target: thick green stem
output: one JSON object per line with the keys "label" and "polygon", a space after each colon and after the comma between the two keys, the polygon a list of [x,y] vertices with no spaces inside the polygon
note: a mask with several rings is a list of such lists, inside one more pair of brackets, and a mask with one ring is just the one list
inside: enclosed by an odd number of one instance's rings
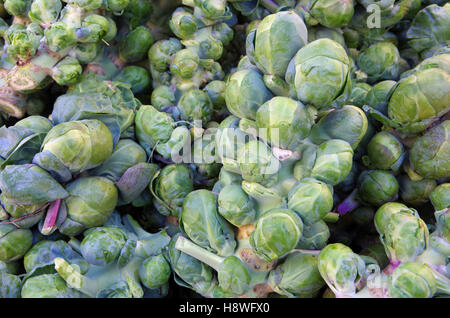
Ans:
{"label": "thick green stem", "polygon": [[273,1],[271,0],[260,0],[260,4],[272,13],[276,13],[279,8],[279,5]]}
{"label": "thick green stem", "polygon": [[217,255],[193,243],[181,235],[176,241],[175,248],[186,254],[187,254],[195,258],[208,265],[217,271],[218,271],[220,266],[224,260],[224,258]]}

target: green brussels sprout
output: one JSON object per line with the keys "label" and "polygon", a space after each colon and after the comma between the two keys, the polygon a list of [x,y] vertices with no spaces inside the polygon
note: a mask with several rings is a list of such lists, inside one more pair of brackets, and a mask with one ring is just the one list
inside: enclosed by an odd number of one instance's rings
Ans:
{"label": "green brussels sprout", "polygon": [[265,86],[261,75],[253,70],[245,69],[236,72],[232,74],[227,83],[225,94],[225,98],[228,110],[234,115],[240,118],[247,118],[255,121],[257,111],[260,106],[272,98],[272,94]]}
{"label": "green brussels sprout", "polygon": [[318,109],[332,107],[340,107],[350,96],[352,84],[351,83],[350,59],[342,46],[334,41],[326,38],[317,40],[308,44],[299,50],[290,63],[286,73],[286,81],[293,88],[298,99],[306,104],[311,104]]}
{"label": "green brussels sprout", "polygon": [[340,243],[328,244],[324,249],[321,250],[318,259],[318,268],[321,275],[329,287],[337,297],[348,296],[353,296],[356,292],[357,286],[364,277],[365,271],[365,264],[362,258],[356,254],[348,247]]}
{"label": "green brussels sprout", "polygon": [[46,43],[49,46],[50,50],[57,52],[65,49],[74,45],[77,40],[75,32],[73,28],[62,21],[59,21],[52,24],[44,30],[44,34]]}
{"label": "green brussels sprout", "polygon": [[213,107],[216,112],[221,112],[225,110],[226,110],[225,94],[226,88],[226,83],[223,81],[218,80],[214,80],[207,84],[203,90],[206,92],[210,99],[213,104]]}
{"label": "green brussels sprout", "polygon": [[12,224],[0,224],[0,232],[1,236],[0,243],[0,261],[5,262],[9,262],[17,260],[22,258],[31,247],[33,238],[32,232],[28,229],[24,229],[18,228]]}
{"label": "green brussels sprout", "polygon": [[447,120],[427,131],[424,135],[416,139],[409,153],[409,160],[412,170],[412,175],[417,174],[421,177],[430,179],[445,178],[450,177],[450,162],[448,159],[450,156],[450,144],[448,140],[448,132],[450,129],[450,120]]}
{"label": "green brussels sprout", "polygon": [[432,204],[436,211],[439,211],[450,207],[450,183],[444,183],[439,185],[433,189],[429,196],[429,198]]}
{"label": "green brussels sprout", "polygon": [[104,4],[106,10],[113,12],[113,14],[121,15],[122,13],[127,7],[128,6],[130,1],[128,0],[106,0]]}
{"label": "green brussels sprout", "polygon": [[161,85],[156,88],[152,91],[151,100],[152,105],[158,110],[160,111],[164,109],[174,105],[176,101],[175,94],[173,90],[169,87],[164,85]]}
{"label": "green brussels sprout", "polygon": [[331,28],[337,28],[342,27],[348,24],[352,18],[354,13],[354,7],[353,0],[340,1],[336,0],[329,1],[325,0],[302,0],[297,4],[296,8],[304,19],[307,25],[315,25],[319,23],[324,26]]}
{"label": "green brussels sprout", "polygon": [[186,165],[180,164],[171,164],[164,167],[161,171],[156,180],[154,188],[155,188],[155,197],[159,200],[155,201],[155,206],[160,213],[166,215],[171,214],[178,217],[182,209],[183,202],[188,194],[193,191],[193,178],[191,170]]}
{"label": "green brussels sprout", "polygon": [[200,9],[206,18],[213,20],[223,18],[227,10],[226,1],[222,0],[212,0],[214,1],[206,0],[194,0],[194,3],[195,7]]}
{"label": "green brussels sprout", "polygon": [[22,283],[20,278],[16,275],[1,271],[0,274],[0,297],[3,298],[20,298],[21,296]]}
{"label": "green brussels sprout", "polygon": [[400,54],[396,46],[389,42],[381,42],[372,45],[359,53],[357,59],[357,64],[362,71],[368,75],[368,82],[371,83],[377,82],[381,80],[397,80],[400,74],[399,64]]}
{"label": "green brussels sprout", "polygon": [[82,42],[93,43],[98,42],[103,39],[108,32],[110,27],[110,23],[114,23],[113,20],[109,20],[105,17],[100,15],[94,14],[90,14],[84,18],[81,24],[81,27],[76,30],[77,41]]}
{"label": "green brussels sprout", "polygon": [[139,276],[142,282],[147,288],[154,289],[160,287],[167,283],[170,277],[171,273],[171,269],[169,264],[163,255],[159,254],[148,258],[143,261],[139,268]]}
{"label": "green brussels sprout", "polygon": [[351,212],[351,214],[352,222],[356,224],[361,227],[374,224],[373,223],[373,221],[375,212],[374,208],[367,206],[360,206]]}
{"label": "green brussels sprout", "polygon": [[449,107],[450,73],[438,68],[431,68],[416,72],[416,73],[400,80],[391,97],[388,106],[388,115],[397,130],[406,133],[413,134],[418,133],[426,129],[437,118],[448,112]]}
{"label": "green brussels sprout", "polygon": [[33,162],[46,169],[54,175],[61,176],[57,180],[66,181],[71,179],[70,173],[78,173],[98,166],[108,158],[112,154],[113,142],[111,132],[101,121],[95,120],[82,120],[58,124],[49,131],[44,140],[41,147],[41,152],[33,158]]}
{"label": "green brussels sprout", "polygon": [[198,27],[198,21],[196,17],[190,13],[186,9],[179,7],[174,11],[170,20],[169,21],[169,26],[171,30],[178,38],[182,39],[186,39],[190,37],[197,31]]}
{"label": "green brussels sprout", "polygon": [[98,55],[100,51],[101,47],[100,43],[77,43],[77,44],[73,49],[74,57],[82,64],[87,64],[94,61],[94,60]]}
{"label": "green brussels sprout", "polygon": [[74,180],[67,185],[66,189],[70,196],[64,200],[67,212],[67,217],[59,227],[59,231],[64,234],[73,236],[79,234],[85,229],[102,225],[108,220],[117,204],[118,196],[118,191],[113,182],[106,178],[102,177],[85,177]]}
{"label": "green brussels sprout", "polygon": [[151,67],[160,72],[163,72],[169,69],[169,66],[171,63],[172,56],[177,52],[182,49],[182,45],[180,41],[176,38],[172,37],[166,40],[160,40],[154,43],[151,47],[148,52],[148,57]]}
{"label": "green brussels sprout", "polygon": [[12,24],[5,32],[4,37],[7,47],[7,51],[8,55],[16,59],[28,60],[35,55],[39,46],[40,41],[43,36],[43,29],[36,23],[32,23],[27,26],[20,24]]}
{"label": "green brussels sprout", "polygon": [[175,248],[176,243],[181,235],[181,233],[177,233],[172,238],[168,248],[169,252],[168,253],[171,266],[174,273],[174,280],[180,286],[192,289],[202,295],[208,295],[216,284],[212,268],[199,260]]}
{"label": "green brussels sprout", "polygon": [[409,76],[419,71],[432,68],[436,68],[444,70],[448,73],[450,73],[450,54],[446,53],[448,54],[442,53],[444,54],[437,54],[420,62],[412,69],[408,71],[403,73],[400,78],[404,78]]}
{"label": "green brussels sprout", "polygon": [[121,139],[119,141],[110,157],[105,160],[100,166],[90,171],[90,174],[94,176],[100,176],[108,178],[112,181],[117,182],[122,176],[126,170],[139,163],[146,162],[147,160],[147,156],[145,150],[138,144],[132,140],[128,139]]}
{"label": "green brussels sprout", "polygon": [[12,16],[18,16],[18,17],[22,16],[26,16],[30,3],[30,1],[28,0],[4,0],[4,7],[7,12],[8,13]]}
{"label": "green brussels sprout", "polygon": [[390,80],[386,80],[378,83],[373,86],[368,92],[365,100],[365,104],[368,105],[383,114],[387,114],[389,101],[393,93],[397,86],[397,82]]}
{"label": "green brussels sprout", "polygon": [[178,103],[178,109],[180,113],[180,119],[188,121],[202,121],[202,123],[206,123],[210,121],[212,115],[213,107],[212,102],[207,93],[199,89],[191,89],[183,94],[180,99]]}
{"label": "green brussels sprout", "polygon": [[145,57],[154,41],[153,35],[147,27],[143,26],[138,26],[129,32],[119,43],[119,57],[126,62],[130,63],[137,62],[141,60]]}
{"label": "green brussels sprout", "polygon": [[215,194],[205,189],[191,191],[184,200],[180,216],[180,227],[189,237],[195,243],[222,256],[229,256],[233,254],[236,247],[236,242],[234,237],[234,233],[231,227],[220,215],[217,211],[217,199]]}
{"label": "green brussels sprout", "polygon": [[333,186],[341,182],[347,177],[351,170],[353,163],[353,151],[350,144],[344,140],[332,139],[322,143],[318,146],[311,145],[305,148],[302,152],[302,158],[295,164],[293,173],[295,178],[300,181],[306,177],[311,177]]}
{"label": "green brussels sprout", "polygon": [[150,105],[144,105],[139,108],[136,114],[135,120],[136,136],[140,144],[145,150],[148,156],[152,156],[153,148],[158,144],[165,143],[169,140],[174,128],[174,121],[172,117],[166,113],[159,111]]}
{"label": "green brussels sprout", "polygon": [[333,199],[332,188],[326,184],[313,178],[304,178],[293,186],[288,195],[288,208],[299,215],[305,225],[311,225],[323,219],[326,214],[332,210],[333,206]]}
{"label": "green brussels sprout", "polygon": [[391,263],[395,265],[401,263],[415,260],[428,247],[429,235],[428,229],[424,221],[418,215],[417,211],[409,208],[403,204],[390,202],[381,206],[377,211],[375,215],[375,226],[389,258]]}
{"label": "green brussels sprout", "polygon": [[280,258],[284,256],[296,247],[302,235],[303,229],[303,222],[297,214],[291,210],[280,208],[276,208],[268,211],[261,215],[257,221],[255,228],[250,237],[250,243],[255,252],[269,262]]}
{"label": "green brussels sprout", "polygon": [[60,0],[35,0],[32,1],[28,15],[31,21],[38,22],[41,24],[46,25],[55,22],[58,18],[62,8],[62,4]]}
{"label": "green brussels sprout", "polygon": [[189,79],[193,77],[197,71],[199,67],[200,59],[197,53],[190,49],[183,49],[176,52],[173,56],[172,62],[170,65],[170,69],[171,73],[178,77],[182,79]]}
{"label": "green brussels sprout", "polygon": [[289,63],[299,49],[306,45],[308,35],[306,27],[302,19],[293,11],[281,11],[267,16],[258,24],[257,28],[248,34],[246,51],[249,58],[263,73],[277,76],[283,78]]}
{"label": "green brussels sprout", "polygon": [[153,2],[142,0],[129,0],[128,5],[124,10],[122,16],[129,21],[130,28],[133,29],[142,23],[145,23],[152,14],[154,6]]}
{"label": "green brussels sprout", "polygon": [[245,192],[239,184],[228,184],[222,188],[218,196],[218,210],[219,214],[232,224],[238,227],[248,224],[253,223],[256,219],[256,208],[254,200],[249,196]]}
{"label": "green brussels sprout", "polygon": [[309,298],[316,297],[320,289],[326,285],[320,274],[318,268],[318,260],[316,256],[311,255],[300,252],[293,252],[287,256],[283,263],[279,265],[269,273],[268,284],[279,294],[290,297]]}
{"label": "green brussels sprout", "polygon": [[243,179],[252,182],[260,183],[264,185],[268,185],[272,182],[275,174],[279,171],[281,165],[279,161],[272,153],[270,148],[263,143],[257,140],[251,140],[238,150],[236,166],[237,171],[229,169],[228,160],[223,159],[222,161],[226,170],[230,170],[232,172],[237,172],[241,174]]}
{"label": "green brussels sprout", "polygon": [[[3,210],[14,218],[34,212],[41,208],[47,203],[62,199],[68,197],[68,193],[56,180],[52,178],[48,172],[35,165],[29,164],[25,165],[10,165],[4,168],[0,173],[0,200],[3,206]],[[25,227],[29,227],[35,224],[43,215],[43,213],[38,213],[37,218],[30,218],[34,224],[29,224],[25,223],[20,225]]]}
{"label": "green brussels sprout", "polygon": [[52,77],[58,85],[70,85],[78,82],[82,73],[82,67],[77,59],[69,56],[67,56],[56,64],[52,69]]}
{"label": "green brussels sprout", "polygon": [[145,68],[138,66],[130,65],[125,67],[114,77],[114,81],[119,81],[131,85],[131,89],[134,94],[144,93],[149,89],[150,85],[150,76],[148,72]]}
{"label": "green brussels sprout", "polygon": [[86,235],[81,243],[80,248],[81,253],[84,259],[91,264],[99,266],[104,266],[116,261],[127,241],[128,237],[124,231],[118,227],[112,226],[105,226],[93,230]]}
{"label": "green brussels sprout", "polygon": [[390,133],[385,131],[382,131],[373,136],[367,146],[367,156],[362,158],[365,164],[376,169],[398,171],[402,164],[405,156],[405,151],[403,145],[395,136]]}
{"label": "green brussels sprout", "polygon": [[362,172],[358,180],[358,196],[361,201],[375,206],[380,206],[387,202],[394,201],[398,198],[399,185],[397,179],[390,173],[386,171],[380,170],[367,170]]}
{"label": "green brussels sprout", "polygon": [[218,272],[218,280],[220,288],[235,295],[241,295],[245,293],[249,288],[250,283],[251,279],[249,271],[247,268],[239,258],[235,256],[229,256],[223,260],[223,261],[220,265]]}
{"label": "green brussels sprout", "polygon": [[314,121],[307,109],[302,103],[286,97],[276,96],[259,107],[256,114],[256,125],[259,130],[260,137],[268,141],[272,147],[278,147],[284,149],[295,149],[301,143],[302,139],[306,138],[309,134]]}
{"label": "green brussels sprout", "polygon": [[412,205],[420,205],[428,202],[430,194],[435,188],[437,184],[435,180],[431,179],[424,179],[416,181],[411,180],[407,175],[403,175],[398,178],[400,189],[399,193],[402,200],[406,203]]}
{"label": "green brussels sprout", "polygon": [[368,121],[366,115],[360,108],[350,105],[346,105],[339,109],[334,109],[326,113],[312,128],[309,137],[314,143],[319,144],[331,139],[339,139],[347,141],[352,147],[352,149],[356,149],[360,142],[367,132],[368,126]]}
{"label": "green brussels sprout", "polygon": [[340,29],[327,28],[327,27],[320,26],[316,26],[314,27],[309,27],[308,30],[308,42],[312,42],[318,39],[324,38],[328,38],[338,43],[343,47],[346,48],[346,45],[343,33]]}
{"label": "green brussels sprout", "polygon": [[447,45],[450,38],[448,30],[450,27],[450,4],[447,3],[442,6],[432,4],[419,11],[411,23],[406,35],[409,40],[408,44],[417,52],[423,55],[429,50],[433,49],[433,48],[442,44]]}
{"label": "green brussels sprout", "polygon": [[74,289],[68,287],[65,281],[57,274],[42,274],[44,275],[35,276],[27,279],[23,285],[21,292],[21,297],[24,298],[84,298],[85,296]]}
{"label": "green brussels sprout", "polygon": [[395,269],[389,277],[388,286],[388,292],[390,297],[397,298],[430,298],[434,296],[437,290],[436,284],[436,280],[431,269],[427,265],[413,262],[408,262],[402,264]]}
{"label": "green brussels sprout", "polygon": [[326,223],[322,220],[319,221],[309,226],[305,225],[304,227],[302,236],[299,242],[296,247],[296,249],[317,250],[324,248],[327,244],[328,240],[330,236],[330,231]]}

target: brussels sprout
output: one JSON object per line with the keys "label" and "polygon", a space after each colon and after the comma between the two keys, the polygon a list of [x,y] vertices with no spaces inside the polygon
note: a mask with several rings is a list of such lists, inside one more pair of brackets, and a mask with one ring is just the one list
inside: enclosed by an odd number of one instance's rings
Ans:
{"label": "brussels sprout", "polygon": [[365,170],[360,176],[358,180],[358,196],[361,201],[375,206],[380,206],[385,203],[391,201],[395,201],[398,197],[399,185],[396,178],[388,172],[380,170]]}
{"label": "brussels sprout", "polygon": [[155,206],[160,213],[166,215],[171,214],[178,217],[186,196],[193,191],[193,178],[191,170],[182,164],[172,164],[164,167],[161,171],[156,180],[154,188],[157,201],[155,201]]}
{"label": "brussels sprout", "polygon": [[321,143],[319,146],[309,146],[302,150],[302,158],[295,164],[293,173],[295,178],[300,181],[306,177],[311,177],[333,186],[343,181],[350,172],[353,164],[353,151],[349,143],[343,140],[333,139]]}
{"label": "brussels sprout", "polygon": [[158,144],[168,142],[174,128],[174,121],[171,116],[164,112],[160,112],[151,105],[144,105],[139,108],[136,114],[135,120],[136,134],[138,141],[145,150],[148,156],[152,156],[153,148]]}
{"label": "brussels sprout", "polygon": [[85,229],[102,225],[108,220],[117,204],[118,196],[118,192],[112,181],[103,177],[84,177],[71,182],[65,187],[70,196],[64,200],[67,211],[67,217],[59,227],[60,232],[67,235],[77,235]]}
{"label": "brussels sprout", "polygon": [[54,66],[52,70],[52,78],[60,85],[70,85],[78,82],[82,73],[82,67],[77,59],[68,56],[63,59]]}
{"label": "brussels sprout", "polygon": [[395,269],[390,276],[388,288],[389,296],[396,298],[429,298],[433,297],[437,290],[436,285],[436,281],[432,270],[427,266],[428,265],[410,262],[402,264]]}
{"label": "brussels sprout", "polygon": [[315,25],[319,23],[330,28],[337,28],[342,27],[348,24],[353,16],[354,12],[354,7],[353,0],[340,1],[334,0],[330,1],[324,0],[302,0],[297,4],[296,8],[303,17],[308,25]]}
{"label": "brussels sprout", "polygon": [[214,193],[207,190],[202,189],[193,191],[187,195],[183,203],[180,218],[180,225],[183,231],[197,244],[222,256],[228,256],[232,255],[236,247],[236,243],[233,231],[231,227],[217,212],[217,199]]}
{"label": "brussels sprout", "polygon": [[420,177],[432,179],[442,178],[446,178],[450,177],[450,170],[449,166],[450,162],[448,159],[450,156],[450,144],[448,141],[448,131],[450,128],[450,120],[447,120],[439,125],[434,127],[425,133],[423,136],[416,139],[409,153],[409,161],[412,169],[410,177],[416,174]]}
{"label": "brussels sprout", "polygon": [[150,83],[150,76],[148,72],[145,68],[138,66],[131,65],[125,67],[114,77],[114,81],[118,81],[130,84],[131,85],[131,89],[134,94],[144,93],[149,89]]}
{"label": "brussels sprout", "polygon": [[199,89],[191,89],[183,94],[180,99],[178,104],[178,108],[180,113],[180,119],[193,122],[196,121],[200,121],[205,124],[210,121],[212,114],[213,106],[212,102],[207,93]]}
{"label": "brussels sprout", "polygon": [[293,186],[288,195],[288,208],[297,213],[305,224],[306,225],[311,225],[323,219],[326,214],[333,208],[333,200],[332,189],[327,184],[312,178],[304,178]]}
{"label": "brussels sprout", "polygon": [[57,274],[45,274],[43,275],[35,276],[27,279],[23,285],[21,292],[21,297],[24,298],[81,298],[86,297],[74,289],[68,287],[65,281]]}
{"label": "brussels sprout", "polygon": [[0,243],[0,261],[9,262],[20,259],[24,256],[27,251],[31,248],[32,244],[32,232],[27,229],[21,229],[12,224],[2,224],[0,227],[0,232],[1,236]]}
{"label": "brussels sprout", "polygon": [[356,148],[366,133],[368,128],[368,121],[366,115],[360,108],[354,106],[346,105],[341,108],[332,110],[328,112],[312,127],[310,136],[309,137],[314,143],[319,144],[331,139],[339,139],[347,141],[355,150]]}
{"label": "brussels sprout", "polygon": [[226,83],[223,81],[215,80],[207,84],[203,90],[207,93],[210,99],[213,104],[213,107],[215,111],[220,112],[224,111],[226,108],[225,95],[226,87]]}
{"label": "brussels sprout", "polygon": [[305,104],[311,104],[318,109],[333,107],[340,107],[349,98],[352,86],[351,82],[350,61],[345,50],[341,45],[334,41],[329,39],[319,39],[308,44],[299,50],[289,64],[286,74],[286,82],[291,85],[298,99]]}
{"label": "brussels sprout", "polygon": [[36,54],[40,41],[43,36],[43,30],[37,23],[32,23],[27,26],[20,24],[13,24],[5,31],[4,38],[7,45],[7,51],[8,55],[16,59],[20,59],[25,60],[29,59]]}
{"label": "brussels sprout", "polygon": [[297,243],[296,249],[319,250],[325,247],[330,236],[330,231],[326,223],[322,220],[321,220],[309,226],[305,225],[303,231],[302,236],[298,244]]}
{"label": "brussels sprout", "polygon": [[[13,217],[17,218],[36,211],[47,203],[66,198],[69,193],[57,182],[52,178],[48,172],[35,165],[28,164],[26,165],[10,165],[0,172],[0,188],[1,192],[0,197],[4,210]],[[42,213],[40,213],[39,218],[42,217]]]}
{"label": "brussels sprout", "polygon": [[297,214],[291,210],[279,208],[275,208],[268,211],[261,215],[257,221],[256,226],[250,237],[250,243],[256,253],[269,262],[281,258],[291,251],[298,243],[302,235],[303,229],[303,222]]}
{"label": "brussels sprout", "polygon": [[171,62],[170,69],[171,73],[178,77],[182,79],[189,79],[193,77],[199,67],[200,60],[198,54],[192,50],[188,49],[180,50],[173,55],[172,64]]}
{"label": "brussels sprout", "polygon": [[390,260],[391,264],[397,264],[403,262],[414,261],[428,247],[429,233],[427,227],[424,221],[418,217],[417,212],[400,203],[389,202],[381,206],[377,211],[375,215],[375,227],[380,235],[380,239],[385,247],[386,253]]}
{"label": "brussels sprout", "polygon": [[320,26],[316,26],[314,27],[309,27],[308,30],[308,41],[311,42],[323,38],[327,38],[332,40],[338,43],[343,47],[346,48],[346,45],[343,33],[340,29],[327,28],[327,27]]}
{"label": "brussels sprout", "polygon": [[84,259],[91,264],[99,266],[104,266],[112,263],[118,258],[128,238],[125,232],[118,227],[110,226],[106,226],[93,230],[86,235],[81,243],[80,248],[81,253]]}
{"label": "brussels sprout", "polygon": [[126,37],[121,40],[119,44],[119,57],[125,61],[129,63],[140,61],[144,58],[154,41],[153,36],[149,29],[143,26],[138,26],[129,32]]}
{"label": "brussels sprout", "polygon": [[289,63],[299,49],[306,45],[308,36],[306,27],[302,19],[293,11],[281,11],[274,14],[269,15],[262,20],[258,25],[256,29],[249,33],[247,37],[247,55],[256,66],[266,74],[274,75],[283,78]]}
{"label": "brussels sprout", "polygon": [[365,104],[386,115],[388,111],[388,104],[391,97],[393,93],[397,86],[395,81],[390,80],[386,80],[378,83],[373,86],[368,92],[365,100]]}
{"label": "brussels sprout", "polygon": [[368,75],[368,82],[371,83],[377,82],[380,80],[397,80],[399,76],[400,72],[399,66],[400,54],[396,46],[389,42],[380,42],[369,47],[358,54],[357,63],[360,69]]}
{"label": "brussels sprout", "polygon": [[0,272],[0,297],[3,298],[20,298],[21,294],[22,283],[20,278],[18,276],[5,272],[1,271],[3,272]]}
{"label": "brussels sprout", "polygon": [[160,40],[153,44],[148,52],[148,57],[151,67],[160,72],[163,72],[169,69],[169,66],[171,63],[172,56],[178,51],[182,49],[182,45],[178,39],[172,37],[166,40]]}
{"label": "brussels sprout", "polygon": [[277,96],[271,99],[259,107],[256,114],[256,125],[259,130],[259,137],[268,141],[272,147],[278,147],[284,149],[295,149],[301,142],[305,138],[309,135],[313,123],[313,119],[307,109],[302,103],[286,97]]}
{"label": "brussels sprout", "polygon": [[34,245],[25,255],[23,261],[25,269],[27,273],[27,277],[45,274],[51,274],[56,273],[54,266],[54,259],[57,257],[63,257],[68,261],[77,265],[82,273],[86,272],[89,264],[76,252],[72,248],[69,244],[61,240],[54,241],[42,240]]}
{"label": "brussels sprout", "polygon": [[148,1],[140,0],[129,0],[128,5],[124,10],[123,15],[129,22],[132,29],[148,20],[149,16],[151,16],[153,12],[153,3]]}
{"label": "brussels sprout", "polygon": [[318,268],[321,275],[329,287],[337,297],[348,296],[353,296],[356,292],[358,283],[364,278],[365,266],[363,259],[358,255],[353,252],[350,248],[340,243],[328,244],[324,249],[321,250],[318,259]]}
{"label": "brussels sprout", "polygon": [[445,5],[441,6],[434,4],[428,6],[419,11],[411,23],[410,27],[407,32],[406,35],[409,40],[408,44],[417,52],[423,55],[434,47],[444,44],[448,44],[450,37],[448,30],[450,27],[450,4],[446,3]]}
{"label": "brussels sprout", "polygon": [[244,225],[253,223],[256,219],[256,208],[254,200],[248,196],[239,184],[228,184],[222,188],[218,196],[218,210],[219,214],[232,224],[238,227]]}
{"label": "brussels sprout", "polygon": [[60,181],[67,181],[71,179],[70,173],[78,173],[98,166],[110,156],[112,152],[113,144],[112,136],[110,130],[101,121],[95,120],[82,120],[58,124],[52,128],[46,136],[41,147],[41,152],[34,157],[33,162],[47,170]]}
{"label": "brussels sprout", "polygon": [[169,245],[169,253],[168,253],[171,266],[174,273],[175,282],[179,285],[192,289],[202,295],[208,295],[216,284],[212,268],[204,263],[189,255],[175,248],[176,243],[181,234],[179,232],[173,236]]}
{"label": "brussels sprout", "polygon": [[4,0],[4,7],[7,12],[8,13],[13,16],[26,16],[26,13],[29,7],[30,1],[26,0]]}
{"label": "brussels sprout", "polygon": [[177,37],[182,39],[186,39],[190,37],[197,31],[198,25],[198,21],[196,17],[183,8],[179,7],[173,12],[172,17],[169,21],[169,26],[172,31]]}
{"label": "brussels sprout", "polygon": [[169,87],[167,86],[161,85],[156,88],[152,91],[151,100],[152,105],[158,110],[160,111],[166,108],[174,105],[176,100],[174,91]]}
{"label": "brussels sprout", "polygon": [[162,286],[167,283],[170,277],[171,273],[170,265],[166,260],[163,255],[159,255],[151,256],[144,261],[139,268],[139,276],[143,284],[148,288],[153,289]]}
{"label": "brussels sprout", "polygon": [[228,110],[234,115],[241,118],[246,118],[255,120],[257,111],[260,106],[272,98],[272,94],[266,87],[262,79],[262,76],[255,71],[248,69],[244,69],[233,73],[227,83],[225,94],[225,98]]}
{"label": "brussels sprout", "polygon": [[416,73],[400,80],[391,97],[388,106],[388,115],[396,129],[402,132],[411,134],[418,133],[426,129],[437,118],[448,112],[450,83],[450,74],[438,68],[431,68],[416,72]]}
{"label": "brussels sprout", "polygon": [[367,165],[376,169],[389,170],[398,171],[402,164],[405,156],[405,153],[403,145],[395,136],[390,133],[385,131],[382,131],[373,136],[367,146],[367,156],[362,159]]}
{"label": "brussels sprout", "polygon": [[287,256],[283,263],[270,272],[268,283],[277,293],[290,297],[311,298],[316,296],[325,283],[320,274],[318,268],[318,261],[316,256],[300,253],[302,252],[293,252]]}
{"label": "brussels sprout", "polygon": [[420,205],[426,203],[431,193],[436,187],[436,181],[432,179],[424,179],[416,181],[411,180],[407,175],[403,175],[398,179],[399,183],[400,189],[399,193],[402,200],[406,203],[412,205]]}
{"label": "brussels sprout", "polygon": [[61,21],[59,21],[52,24],[47,28],[45,29],[44,33],[44,37],[47,45],[49,46],[50,50],[57,52],[65,49],[72,46],[76,43],[76,35],[74,29]]}
{"label": "brussels sprout", "polygon": [[429,196],[429,198],[435,210],[439,211],[450,207],[450,183],[444,183],[437,186],[437,187],[433,189]]}

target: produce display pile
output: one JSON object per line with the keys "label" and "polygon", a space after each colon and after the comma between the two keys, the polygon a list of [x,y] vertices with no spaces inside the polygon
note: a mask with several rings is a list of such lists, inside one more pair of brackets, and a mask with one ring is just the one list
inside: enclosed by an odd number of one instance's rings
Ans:
{"label": "produce display pile", "polygon": [[450,2],[439,0],[91,0],[0,0],[0,296],[4,298],[171,297],[275,297],[416,298],[449,297],[450,285]]}

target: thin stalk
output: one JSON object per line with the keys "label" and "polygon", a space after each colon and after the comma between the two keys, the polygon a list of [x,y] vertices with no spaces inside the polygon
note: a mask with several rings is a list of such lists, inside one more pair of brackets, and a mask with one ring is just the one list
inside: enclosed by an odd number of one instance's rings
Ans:
{"label": "thin stalk", "polygon": [[193,243],[181,235],[176,241],[175,248],[186,254],[187,254],[197,259],[213,268],[218,272],[219,268],[223,261],[223,258]]}
{"label": "thin stalk", "polygon": [[271,0],[260,0],[260,4],[272,13],[276,13],[279,8],[279,5],[275,2]]}

